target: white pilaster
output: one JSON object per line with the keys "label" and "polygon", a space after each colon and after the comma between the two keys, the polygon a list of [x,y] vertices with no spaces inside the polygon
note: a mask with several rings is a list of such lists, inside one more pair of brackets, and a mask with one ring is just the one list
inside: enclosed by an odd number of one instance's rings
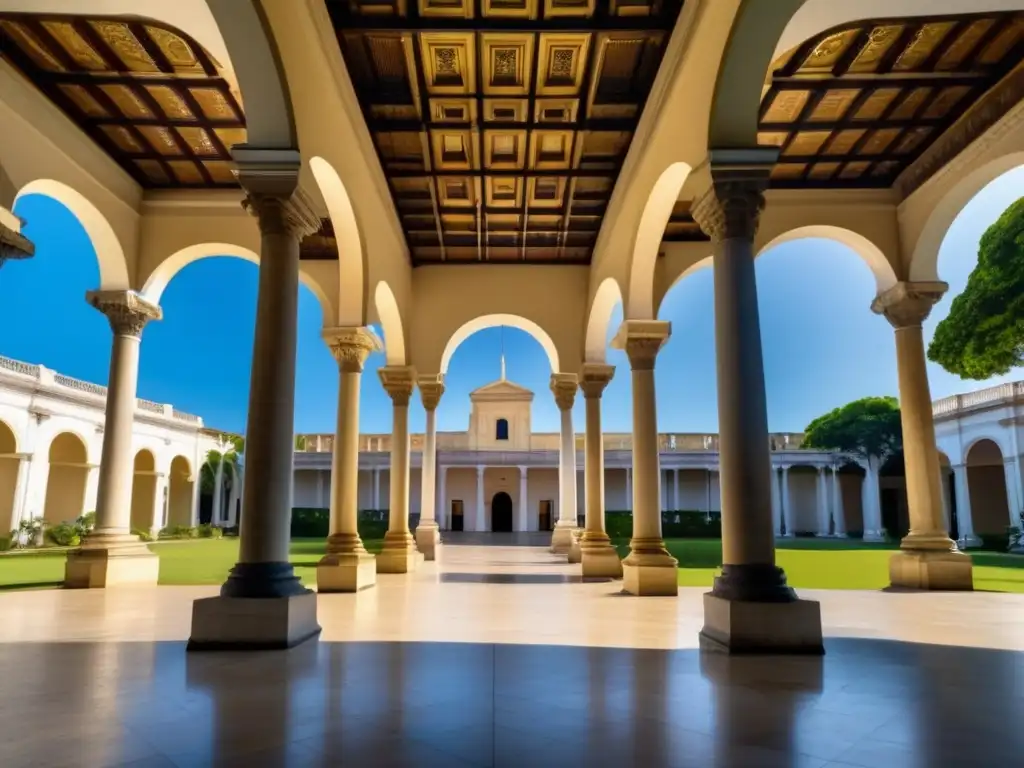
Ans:
{"label": "white pilaster", "polygon": [[832,508],[834,524],[834,533],[836,537],[846,537],[845,513],[842,494],[841,477],[838,471],[838,466],[832,465]]}
{"label": "white pilaster", "polygon": [[1011,458],[1004,460],[1004,473],[1008,506],[1009,517],[1008,526],[1020,527],[1020,515],[1022,508],[1018,494],[1017,483],[1015,476],[1017,474],[1017,462],[1015,458]]}
{"label": "white pilaster", "polygon": [[165,492],[167,488],[167,474],[158,472],[154,478],[154,495],[152,508],[153,512],[153,517],[151,525],[151,532],[155,533],[167,525],[166,495]]}
{"label": "white pilaster", "polygon": [[866,472],[862,489],[862,506],[864,526],[864,533],[863,537],[865,541],[880,541],[884,540],[882,528],[880,502],[879,463],[877,457],[870,457],[867,463]]}
{"label": "white pilaster", "polygon": [[672,469],[673,479],[673,510],[677,511],[682,509],[680,502],[679,479],[679,468]]}
{"label": "white pilaster", "polygon": [[631,467],[625,467],[625,491],[626,499],[625,508],[628,512],[632,510],[632,471]]}
{"label": "white pilaster", "polygon": [[771,469],[771,484],[773,523],[774,536],[778,537],[782,535],[782,506],[781,491],[778,468],[773,465]]}
{"label": "white pilaster", "polygon": [[438,469],[438,503],[437,514],[438,524],[445,530],[450,530],[449,511],[449,507],[447,498],[446,479],[448,467],[442,464]]}
{"label": "white pilaster", "polygon": [[816,535],[819,537],[827,537],[830,533],[830,518],[826,483],[825,466],[818,466],[816,480],[816,512],[817,528]]}
{"label": "white pilaster", "polygon": [[968,475],[968,468],[963,464],[953,466],[956,508],[959,536],[959,542],[965,547],[976,546],[981,543],[980,539],[974,534]]}
{"label": "white pilaster", "polygon": [[477,473],[476,496],[476,520],[474,530],[479,531],[486,531],[484,487],[484,479],[485,467],[479,464],[476,469]]}
{"label": "white pilaster", "polygon": [[373,477],[373,492],[372,497],[373,509],[376,511],[380,510],[380,470],[378,467],[374,467],[372,471]]}
{"label": "white pilaster", "polygon": [[515,530],[522,531],[528,531],[529,527],[528,512],[529,508],[528,491],[528,466],[519,466],[520,478],[518,522]]}
{"label": "white pilaster", "polygon": [[793,517],[790,491],[789,474],[790,465],[781,465],[781,498],[782,502],[781,517],[781,521],[784,528],[784,537],[791,537],[794,535],[793,528]]}

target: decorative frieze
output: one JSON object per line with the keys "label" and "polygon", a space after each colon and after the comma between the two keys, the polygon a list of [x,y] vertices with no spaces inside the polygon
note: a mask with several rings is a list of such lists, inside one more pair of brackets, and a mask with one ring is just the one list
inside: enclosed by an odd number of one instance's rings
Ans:
{"label": "decorative frieze", "polygon": [[162,309],[157,305],[143,298],[133,290],[100,290],[87,292],[86,300],[107,317],[115,335],[139,338],[145,326],[149,321],[162,319]]}
{"label": "decorative frieze", "polygon": [[933,307],[948,290],[948,284],[938,281],[929,282],[900,282],[877,296],[871,306],[872,311],[883,316],[897,329],[920,326],[930,313]]}

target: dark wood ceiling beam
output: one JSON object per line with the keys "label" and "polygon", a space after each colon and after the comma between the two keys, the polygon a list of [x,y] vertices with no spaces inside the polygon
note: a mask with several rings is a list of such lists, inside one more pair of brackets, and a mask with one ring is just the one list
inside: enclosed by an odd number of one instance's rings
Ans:
{"label": "dark wood ceiling beam", "polygon": [[[904,128],[941,126],[945,122],[944,118],[894,119],[860,119],[845,118],[834,121],[814,121],[808,120],[790,123],[782,122],[762,122],[759,126],[759,131],[763,132],[810,131],[833,131],[851,129],[873,130],[883,128]],[[860,106],[855,102],[846,114],[854,114]]]}
{"label": "dark wood ceiling beam", "polygon": [[672,31],[676,19],[671,16],[609,16],[598,14],[590,18],[557,17],[540,19],[526,19],[487,17],[481,18],[444,18],[419,16],[415,1],[409,3],[409,17],[362,16],[338,12],[333,6],[329,10],[336,33],[359,31],[372,32],[401,31],[442,33],[455,31],[474,32],[503,32],[522,33],[622,31],[643,33]]}
{"label": "dark wood ceiling beam", "polygon": [[927,86],[942,88],[960,85],[975,86],[983,83],[991,77],[990,73],[979,72],[973,73],[955,72],[945,73],[925,72],[923,73],[901,73],[897,75],[876,75],[872,76],[861,74],[822,77],[817,75],[801,77],[776,78],[772,82],[772,87],[781,90],[805,90],[856,89],[890,87],[898,87],[909,88]]}
{"label": "dark wood ceiling beam", "polygon": [[630,118],[592,118],[568,122],[550,122],[530,120],[526,122],[498,121],[493,122],[481,120],[473,121],[435,121],[423,122],[416,120],[404,120],[381,118],[372,118],[366,122],[370,132],[419,132],[427,130],[468,130],[472,129],[513,131],[526,130],[620,131],[631,132],[635,129],[636,121]]}
{"label": "dark wood ceiling beam", "polygon": [[[515,177],[519,178],[540,177],[560,177],[607,178],[615,178],[620,170],[617,165],[614,169],[562,169],[542,170],[532,169],[500,170],[488,169],[484,171],[484,177]],[[460,177],[475,176],[479,173],[479,169],[451,170],[414,170],[410,171],[390,170],[385,166],[385,172],[388,177],[396,179],[403,178]]]}

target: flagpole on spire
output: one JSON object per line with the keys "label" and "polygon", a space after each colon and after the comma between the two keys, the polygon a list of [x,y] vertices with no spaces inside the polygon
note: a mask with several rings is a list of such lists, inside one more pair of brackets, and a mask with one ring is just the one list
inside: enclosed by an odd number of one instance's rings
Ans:
{"label": "flagpole on spire", "polygon": [[500,381],[506,381],[506,366],[504,346],[504,326],[500,326],[500,342],[501,346],[500,367]]}

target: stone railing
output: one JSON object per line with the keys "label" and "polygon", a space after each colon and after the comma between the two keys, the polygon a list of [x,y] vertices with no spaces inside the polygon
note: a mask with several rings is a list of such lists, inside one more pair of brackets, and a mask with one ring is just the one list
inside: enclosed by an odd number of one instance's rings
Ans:
{"label": "stone railing", "polygon": [[933,415],[939,417],[951,416],[963,412],[1005,403],[1009,403],[1024,396],[1024,381],[1007,383],[959,395],[950,396],[933,402]]}
{"label": "stone railing", "polygon": [[[101,385],[67,376],[53,371],[41,365],[35,365],[0,356],[0,369],[33,378],[42,387],[53,386],[72,390],[105,399],[107,395],[107,388]],[[137,402],[137,409],[151,413],[166,416],[175,420],[201,425],[201,417],[176,410],[170,406],[139,398]]]}

